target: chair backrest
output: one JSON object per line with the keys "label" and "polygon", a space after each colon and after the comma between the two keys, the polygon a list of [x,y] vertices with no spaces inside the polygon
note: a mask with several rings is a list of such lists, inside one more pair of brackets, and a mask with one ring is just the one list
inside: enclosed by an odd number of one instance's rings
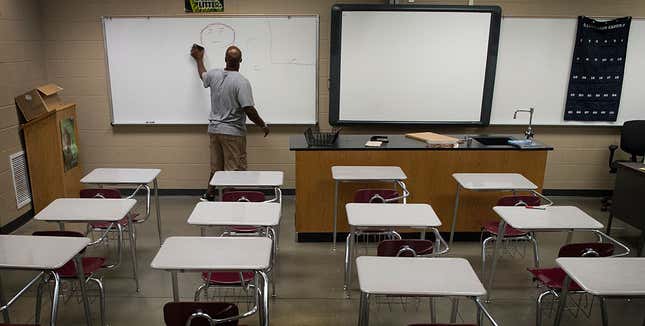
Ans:
{"label": "chair backrest", "polygon": [[390,189],[359,189],[354,194],[354,203],[385,203],[389,199],[396,198],[400,196],[397,190]]}
{"label": "chair backrest", "polygon": [[118,199],[123,197],[118,189],[103,188],[90,188],[86,189],[82,189],[80,192],[80,198],[99,198]]}
{"label": "chair backrest", "polygon": [[[238,308],[234,303],[218,302],[170,302],[165,304],[163,309],[164,315],[164,321],[167,326],[185,326],[189,318],[195,313],[200,312],[206,314],[213,319],[222,319],[237,316],[239,313]],[[207,319],[202,317],[195,317],[189,326],[211,326]],[[229,326],[238,326],[238,320],[224,323],[219,323],[216,325]]]}
{"label": "chair backrest", "polygon": [[433,253],[434,245],[433,241],[429,240],[413,239],[405,239],[401,240],[385,240],[380,242],[377,248],[377,256],[400,257],[410,257],[428,255]]}
{"label": "chair backrest", "polygon": [[231,191],[223,193],[222,201],[229,202],[236,202],[234,201],[243,202],[261,202],[265,201],[265,196],[263,192],[257,191]]}
{"label": "chair backrest", "polygon": [[624,123],[621,132],[620,149],[630,154],[635,158],[635,156],[641,156],[645,155],[645,120],[632,120]]}
{"label": "chair backrest", "polygon": [[497,206],[539,206],[541,201],[539,197],[531,195],[519,195],[517,196],[508,196],[502,197],[497,201]]}
{"label": "chair backrest", "polygon": [[610,243],[575,243],[562,246],[559,252],[558,257],[608,257],[613,255],[614,251],[614,245]]}

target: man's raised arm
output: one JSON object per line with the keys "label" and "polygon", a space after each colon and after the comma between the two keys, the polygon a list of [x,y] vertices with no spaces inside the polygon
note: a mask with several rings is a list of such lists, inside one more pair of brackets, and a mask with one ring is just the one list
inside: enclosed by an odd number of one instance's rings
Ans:
{"label": "man's raised arm", "polygon": [[197,45],[198,44],[193,44],[190,54],[195,59],[197,66],[198,73],[201,80],[202,79],[203,81],[203,75],[206,71],[206,69],[203,61],[204,49],[204,48]]}

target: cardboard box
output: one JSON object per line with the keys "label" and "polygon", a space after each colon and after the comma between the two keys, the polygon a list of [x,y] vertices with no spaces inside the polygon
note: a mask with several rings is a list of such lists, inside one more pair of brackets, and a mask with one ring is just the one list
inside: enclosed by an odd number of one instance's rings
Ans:
{"label": "cardboard box", "polygon": [[26,121],[32,120],[46,113],[52,112],[65,106],[58,93],[63,90],[63,88],[53,83],[40,86],[28,92],[15,97],[15,101],[22,114]]}

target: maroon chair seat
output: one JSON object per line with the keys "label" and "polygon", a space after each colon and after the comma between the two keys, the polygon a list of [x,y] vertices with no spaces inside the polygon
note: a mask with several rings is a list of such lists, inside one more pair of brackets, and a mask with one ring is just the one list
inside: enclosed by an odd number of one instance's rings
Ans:
{"label": "maroon chair seat", "polygon": [[[81,257],[84,275],[87,276],[97,271],[105,266],[106,258],[102,257]],[[55,272],[61,277],[66,278],[77,278],[76,263],[71,259]],[[37,231],[32,233],[32,235],[37,236],[73,237],[84,237],[83,233],[72,231]]]}
{"label": "maroon chair seat", "polygon": [[[240,285],[240,272],[228,272],[214,271],[212,272],[203,272],[202,277],[203,281],[210,283],[208,284],[223,285]],[[245,283],[253,281],[254,277],[254,272],[242,272],[242,276]],[[210,273],[210,279],[208,278]]]}
{"label": "maroon chair seat", "polygon": [[[264,193],[257,191],[240,191],[233,189],[228,189],[223,192],[222,201],[227,202],[262,202],[266,201]],[[256,227],[250,226],[231,226],[231,231],[241,233],[255,233],[258,231]]]}
{"label": "maroon chair seat", "polygon": [[[122,194],[118,189],[104,188],[89,188],[87,189],[82,189],[80,192],[80,198],[99,198],[114,199],[118,199],[122,198]],[[106,229],[110,226],[111,222],[94,222],[92,223],[88,223],[92,228],[97,229]],[[122,226],[127,226],[128,222],[128,216],[127,216],[117,222]],[[129,215],[132,219],[134,223],[138,221],[137,217],[141,214],[135,213],[129,213]]]}
{"label": "maroon chair seat", "polygon": [[380,256],[397,257],[395,256],[406,257],[410,257],[414,256],[411,252],[407,251],[402,252],[399,256],[399,252],[406,247],[411,249],[418,255],[428,255],[432,253],[434,248],[434,244],[432,240],[409,239],[404,239],[402,240],[385,240],[380,242],[377,249],[377,255]]}
{"label": "maroon chair seat", "polygon": [[[137,213],[130,213],[125,217],[118,221],[118,223],[122,226],[127,226],[128,222],[128,217],[131,216],[133,222],[135,223],[139,221],[138,217],[141,214]],[[113,223],[109,222],[92,222],[94,223],[89,223],[92,228],[99,229],[106,229]]]}
{"label": "maroon chair seat", "polygon": [[[565,245],[559,250],[558,257],[607,257],[613,255],[615,248],[613,244],[607,243],[577,243]],[[555,267],[551,268],[544,268],[528,269],[535,279],[543,285],[551,289],[561,290],[563,286],[566,274],[560,267]],[[579,285],[572,280],[569,287],[569,291],[580,291],[582,290]]]}
{"label": "maroon chair seat", "polygon": [[[185,326],[187,321],[192,314],[200,311],[214,319],[222,319],[236,316],[239,314],[239,310],[235,304],[222,302],[170,302],[165,304],[163,308],[165,326]],[[190,326],[210,326],[209,322],[203,318],[194,318]],[[238,320],[217,324],[224,326],[238,326]]]}
{"label": "maroon chair seat", "polygon": [[[528,233],[514,228],[507,224],[505,225],[504,236],[506,238],[519,237],[526,236]],[[482,230],[486,232],[495,236],[499,235],[498,234],[500,221],[491,221],[483,224]]]}
{"label": "maroon chair seat", "polygon": [[354,194],[354,203],[384,203],[384,200],[392,199],[400,196],[397,190],[390,189],[359,189]]}
{"label": "maroon chair seat", "polygon": [[[561,290],[563,286],[566,274],[561,268],[556,267],[550,268],[528,269],[535,279],[545,286],[552,289]],[[569,287],[568,291],[580,291],[582,290],[580,286],[572,280]]]}

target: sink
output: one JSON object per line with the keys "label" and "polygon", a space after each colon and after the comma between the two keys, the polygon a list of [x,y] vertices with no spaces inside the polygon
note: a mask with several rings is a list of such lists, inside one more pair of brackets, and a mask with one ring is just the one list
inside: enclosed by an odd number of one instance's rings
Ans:
{"label": "sink", "polygon": [[488,146],[511,146],[508,142],[509,140],[513,140],[515,138],[507,137],[493,136],[487,137],[489,136],[486,136],[482,137],[473,137],[473,139],[483,145]]}

